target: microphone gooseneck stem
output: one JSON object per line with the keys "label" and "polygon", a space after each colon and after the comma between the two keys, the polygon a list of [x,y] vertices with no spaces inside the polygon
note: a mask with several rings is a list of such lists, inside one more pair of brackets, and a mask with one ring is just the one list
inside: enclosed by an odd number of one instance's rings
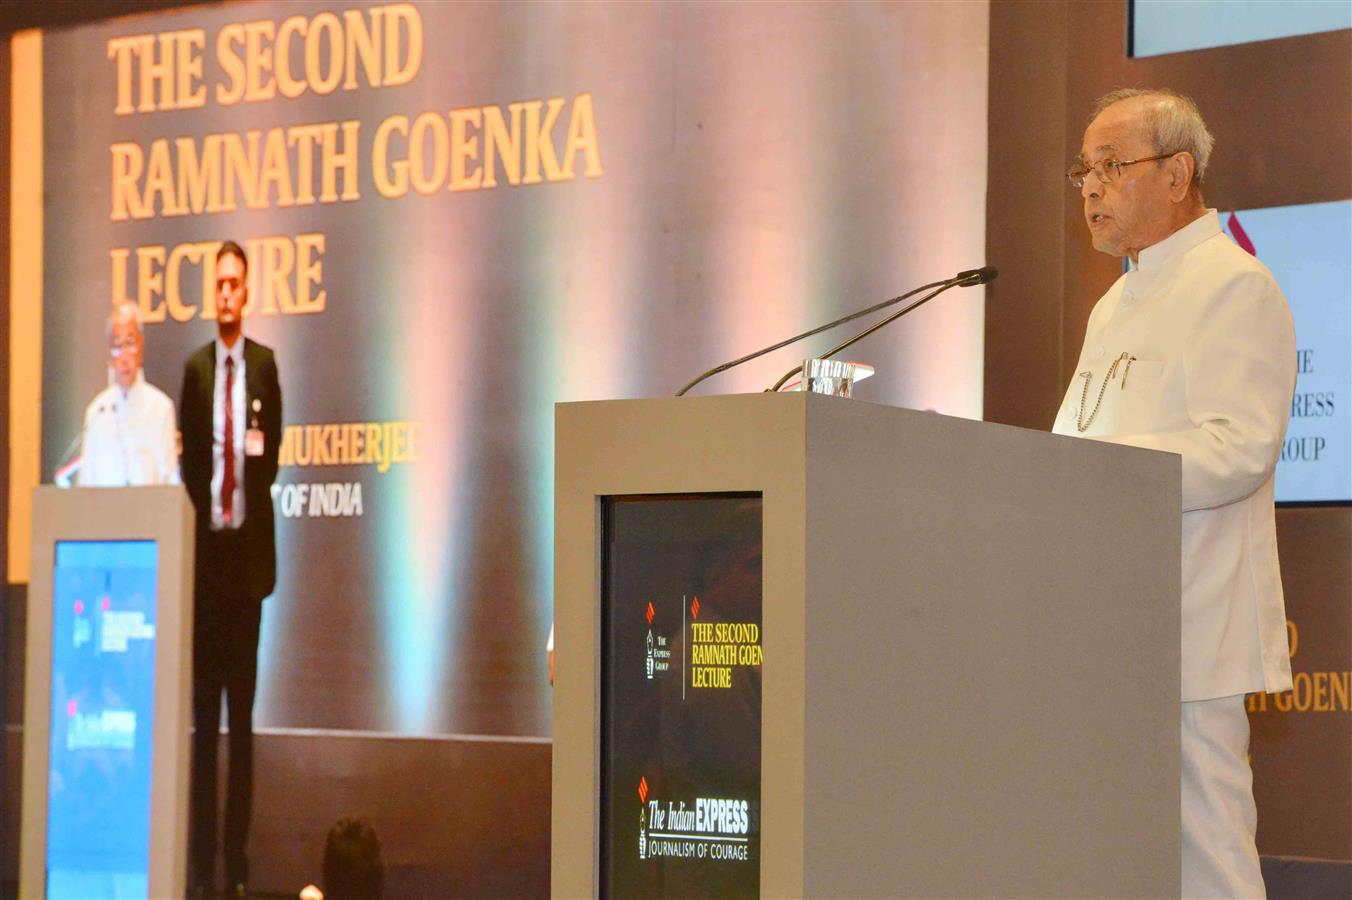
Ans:
{"label": "microphone gooseneck stem", "polygon": [[709,377],[793,343],[875,312],[906,299],[918,293],[940,285],[951,286],[952,278],[920,286],[904,294],[887,300],[774,344],[770,346],[717,366],[703,373],[678,390],[674,396],[681,397],[690,389]]}
{"label": "microphone gooseneck stem", "polygon": [[[826,359],[843,350],[895,320],[918,308],[945,291],[953,287],[964,285],[963,281],[949,280],[924,297],[883,319],[816,358]],[[766,392],[777,392],[796,373],[802,372],[802,365],[791,369]],[[927,285],[926,288],[934,285]]]}

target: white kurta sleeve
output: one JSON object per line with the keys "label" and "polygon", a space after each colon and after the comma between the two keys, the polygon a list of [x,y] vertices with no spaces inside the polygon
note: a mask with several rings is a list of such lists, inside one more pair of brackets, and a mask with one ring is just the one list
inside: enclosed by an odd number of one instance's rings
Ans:
{"label": "white kurta sleeve", "polygon": [[1187,415],[1193,427],[1173,432],[1103,436],[1101,440],[1180,454],[1182,458],[1182,502],[1184,512],[1222,506],[1249,496],[1267,480],[1276,462],[1287,424],[1296,376],[1296,353],[1294,328],[1288,304],[1275,283],[1264,270],[1253,269],[1236,273],[1212,289],[1187,339],[1184,355]]}
{"label": "white kurta sleeve", "polygon": [[75,485],[80,486],[88,486],[94,484],[94,474],[95,464],[92,458],[94,449],[90,439],[90,421],[94,405],[92,402],[86,409],[82,422],[82,429],[80,439],[80,463],[75,473]]}
{"label": "white kurta sleeve", "polygon": [[157,484],[180,484],[176,421],[173,403],[166,397],[163,406],[162,420],[158,437],[159,442],[158,463],[160,469]]}

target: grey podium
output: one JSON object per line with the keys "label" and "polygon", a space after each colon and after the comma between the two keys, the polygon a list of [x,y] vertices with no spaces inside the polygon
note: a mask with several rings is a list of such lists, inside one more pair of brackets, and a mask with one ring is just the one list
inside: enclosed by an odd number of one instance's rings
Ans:
{"label": "grey podium", "polygon": [[[757,395],[559,404],[555,424],[555,647],[551,894],[557,897],[697,893],[775,897],[1167,897],[1179,892],[1180,462],[1172,455],[819,395]],[[717,558],[683,590],[678,569],[708,549],[710,525],[749,511],[757,519],[756,590]],[[758,760],[750,787],[718,767],[718,748],[737,750],[739,720]],[[742,610],[719,619],[700,590]],[[680,502],[723,497],[731,514]],[[740,594],[756,591],[754,618]]]}
{"label": "grey podium", "polygon": [[192,591],[194,556],[194,513],[185,491],[179,486],[119,488],[37,488],[34,493],[25,667],[20,896],[93,898],[109,896],[184,897],[191,713]]}

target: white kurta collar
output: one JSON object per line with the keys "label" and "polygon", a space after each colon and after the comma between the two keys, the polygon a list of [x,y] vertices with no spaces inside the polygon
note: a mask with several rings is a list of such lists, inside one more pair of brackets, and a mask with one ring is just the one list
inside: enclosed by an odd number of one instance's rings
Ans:
{"label": "white kurta collar", "polygon": [[1221,232],[1218,210],[1208,208],[1203,215],[1159,242],[1142,250],[1138,255],[1138,262],[1131,267],[1134,272],[1138,270],[1147,275],[1153,274],[1181,257],[1192,249]]}
{"label": "white kurta collar", "polygon": [[109,386],[114,403],[120,406],[132,402],[134,397],[139,394],[145,383],[143,369],[138,368],[132,383],[125,392],[121,388],[117,383],[116,378],[110,366],[110,377]]}

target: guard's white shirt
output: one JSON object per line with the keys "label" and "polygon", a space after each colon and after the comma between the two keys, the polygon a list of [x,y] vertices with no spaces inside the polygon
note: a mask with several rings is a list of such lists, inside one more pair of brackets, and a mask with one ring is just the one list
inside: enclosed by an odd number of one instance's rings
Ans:
{"label": "guard's white shirt", "polygon": [[[1215,209],[1139,254],[1139,262],[1100,299],[1090,316],[1082,353],[1052,431],[1180,454],[1182,458],[1182,700],[1193,701],[1258,691],[1280,692],[1292,687],[1275,532],[1274,471],[1289,415],[1296,374],[1294,327],[1287,302],[1266,267],[1222,233]],[[1096,416],[1088,423],[1113,360],[1127,353],[1104,392]]]}
{"label": "guard's white shirt", "polygon": [[144,380],[142,372],[138,370],[135,381],[125,393],[115,382],[100,392],[86,409],[81,446],[81,462],[76,475],[76,483],[81,486],[126,486],[179,484],[179,472],[174,404],[166,394]]}
{"label": "guard's white shirt", "polygon": [[[245,450],[245,434],[250,425],[246,417],[247,386],[244,358],[245,339],[241,336],[228,351],[220,338],[216,338],[216,363],[213,396],[211,507],[211,529],[240,528],[245,518],[244,468]],[[231,520],[226,522],[221,501],[221,492],[224,476],[226,358],[233,358],[235,362],[232,383],[232,427],[235,479]]]}

